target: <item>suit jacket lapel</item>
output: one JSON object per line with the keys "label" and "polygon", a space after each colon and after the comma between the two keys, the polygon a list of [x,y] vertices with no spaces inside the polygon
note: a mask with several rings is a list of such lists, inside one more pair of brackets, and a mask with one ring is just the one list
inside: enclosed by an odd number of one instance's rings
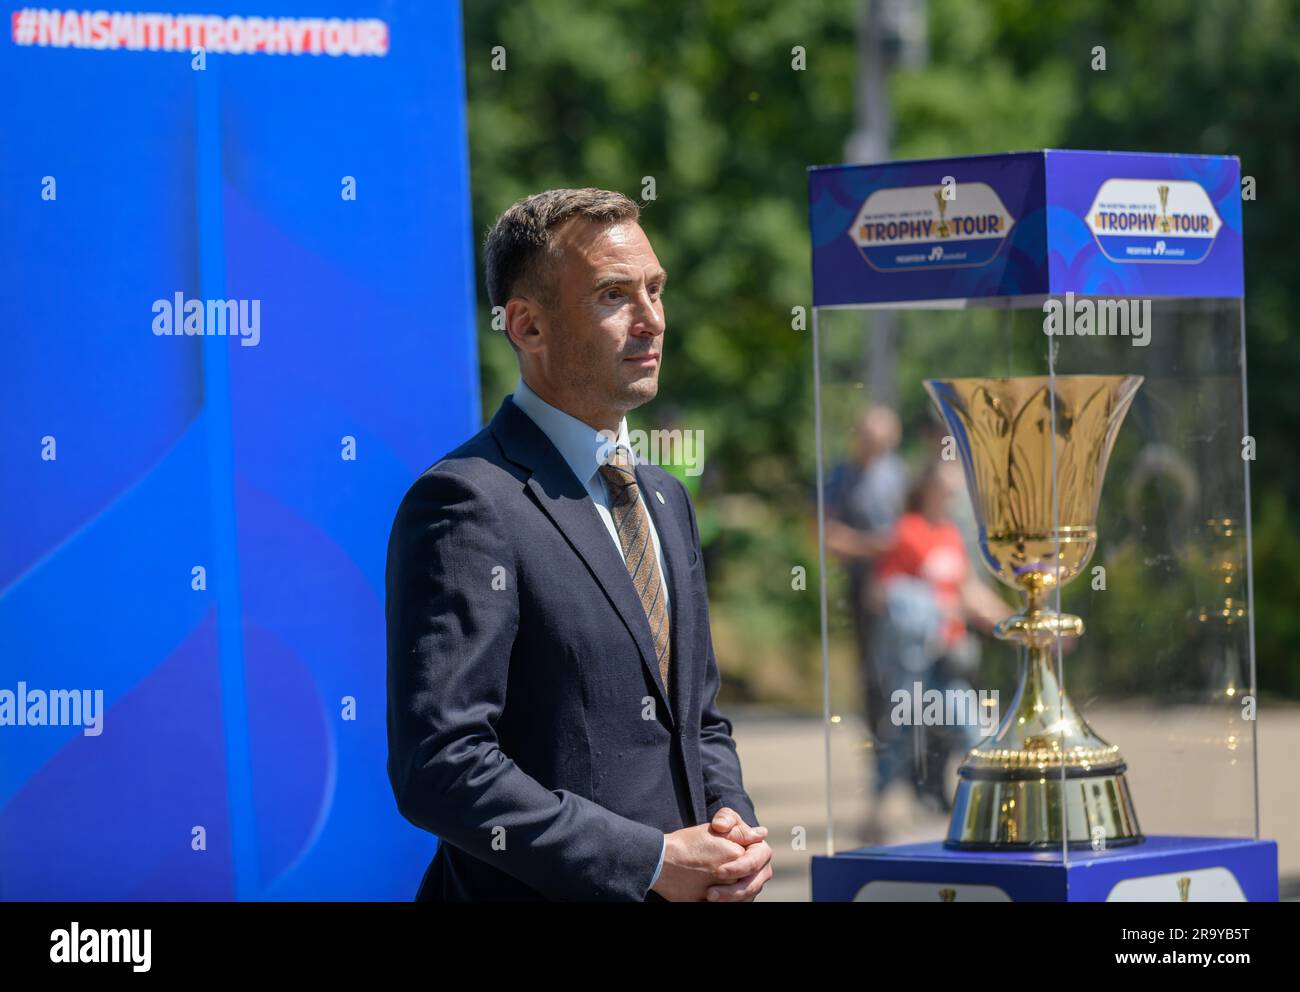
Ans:
{"label": "suit jacket lapel", "polygon": [[516,463],[532,471],[526,483],[542,510],[562,533],[599,583],[617,614],[633,637],[644,665],[651,674],[659,704],[672,721],[673,709],[664,693],[647,618],[620,552],[613,542],[583,484],[574,474],[545,433],[507,395],[490,425],[506,456]]}

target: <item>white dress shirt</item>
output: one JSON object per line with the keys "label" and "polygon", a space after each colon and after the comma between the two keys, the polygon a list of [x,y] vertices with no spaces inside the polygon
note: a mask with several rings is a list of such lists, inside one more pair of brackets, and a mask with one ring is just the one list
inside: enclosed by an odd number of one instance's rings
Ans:
{"label": "white dress shirt", "polygon": [[[521,376],[518,380],[512,397],[515,404],[546,434],[574,474],[585,487],[620,556],[626,560],[611,513],[611,500],[604,477],[598,470],[610,450],[610,438],[580,420],[544,401],[526,384]],[[645,511],[658,565],[665,608],[670,606],[666,571],[659,539],[652,517],[647,506]],[[628,440],[626,417],[620,421],[614,445],[625,448],[635,462],[634,454]],[[666,844],[666,834],[659,862],[650,884],[655,885],[662,870]],[[644,494],[637,489],[644,505]]]}

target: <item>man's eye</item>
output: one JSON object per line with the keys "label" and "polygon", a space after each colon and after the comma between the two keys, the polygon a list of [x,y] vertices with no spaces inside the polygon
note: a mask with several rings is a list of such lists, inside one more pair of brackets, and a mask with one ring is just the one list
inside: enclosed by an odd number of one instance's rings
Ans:
{"label": "man's eye", "polygon": [[616,287],[606,290],[604,295],[608,299],[616,299],[622,295],[621,289]]}

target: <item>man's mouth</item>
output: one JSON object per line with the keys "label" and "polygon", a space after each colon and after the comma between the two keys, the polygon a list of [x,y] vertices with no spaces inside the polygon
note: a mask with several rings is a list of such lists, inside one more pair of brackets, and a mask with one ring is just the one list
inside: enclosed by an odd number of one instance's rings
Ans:
{"label": "man's mouth", "polygon": [[659,353],[645,353],[647,354],[627,357],[625,361],[648,365],[659,362]]}

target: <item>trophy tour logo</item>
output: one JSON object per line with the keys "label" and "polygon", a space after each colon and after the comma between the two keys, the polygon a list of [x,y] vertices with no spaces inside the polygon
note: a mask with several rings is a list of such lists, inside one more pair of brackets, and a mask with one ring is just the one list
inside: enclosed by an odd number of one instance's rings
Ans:
{"label": "trophy tour logo", "polygon": [[874,191],[863,203],[848,233],[867,263],[879,271],[973,267],[987,264],[998,254],[1015,221],[994,190],[985,183],[945,183],[941,185],[887,188]]}
{"label": "trophy tour logo", "polygon": [[1198,263],[1208,256],[1222,223],[1207,192],[1198,182],[1177,180],[1108,179],[1100,186],[1085,220],[1103,254],[1114,262]]}

